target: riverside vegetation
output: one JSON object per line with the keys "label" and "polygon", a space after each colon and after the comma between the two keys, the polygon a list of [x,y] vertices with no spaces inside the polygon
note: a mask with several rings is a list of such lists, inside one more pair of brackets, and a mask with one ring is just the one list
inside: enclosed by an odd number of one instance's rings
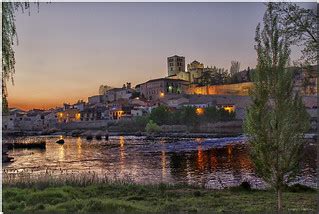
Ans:
{"label": "riverside vegetation", "polygon": [[[116,180],[109,180],[105,177],[99,177],[93,174],[90,175],[80,175],[58,176],[56,179],[49,175],[32,179],[5,179],[3,186],[3,209],[5,213],[30,212],[53,213],[72,213],[76,212],[85,213],[89,212],[102,213],[202,213],[227,212],[264,213],[266,212],[271,213],[276,210],[276,203],[275,192],[272,190],[251,190],[249,184],[244,182],[241,186],[220,190],[212,190],[185,184],[178,185],[158,184],[135,184],[130,181]],[[315,213],[317,208],[317,191],[300,185],[295,185],[286,188],[283,195],[285,203],[284,211],[291,213]]]}
{"label": "riverside vegetation", "polygon": [[[130,120],[122,120],[114,122],[109,125],[109,131],[122,132],[129,133],[138,132],[142,132],[147,131],[146,127],[149,122],[152,128],[156,126],[169,125],[183,125],[187,126],[189,132],[194,132],[198,131],[198,125],[220,122],[233,121],[235,120],[235,112],[229,112],[223,109],[219,109],[212,107],[203,108],[201,113],[197,113],[195,107],[184,107],[178,110],[172,110],[166,106],[159,106],[153,110],[149,115],[145,116],[141,116],[135,117]],[[160,132],[160,130],[157,126],[156,132]]]}

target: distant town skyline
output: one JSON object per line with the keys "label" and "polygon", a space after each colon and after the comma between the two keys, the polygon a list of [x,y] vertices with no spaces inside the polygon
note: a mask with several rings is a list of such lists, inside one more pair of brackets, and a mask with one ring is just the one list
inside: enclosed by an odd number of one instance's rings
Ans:
{"label": "distant town skyline", "polygon": [[[256,56],[254,45],[255,28],[262,19],[266,6],[262,3],[48,3],[40,3],[38,14],[36,6],[32,5],[30,15],[26,12],[17,12],[16,23],[19,41],[19,45],[15,47],[16,57],[16,72],[13,86],[8,82],[9,102],[10,107],[18,107],[26,110],[34,108],[49,108],[61,105],[65,102],[72,103],[96,94],[100,85],[109,85],[115,87],[120,87],[127,82],[131,82],[133,86],[153,78],[159,78],[167,75],[167,57],[175,55],[185,56],[187,65],[195,59],[207,66],[223,67],[229,70],[231,61],[236,60],[241,63],[241,70],[256,66]],[[300,56],[296,50],[291,56],[292,60]]]}

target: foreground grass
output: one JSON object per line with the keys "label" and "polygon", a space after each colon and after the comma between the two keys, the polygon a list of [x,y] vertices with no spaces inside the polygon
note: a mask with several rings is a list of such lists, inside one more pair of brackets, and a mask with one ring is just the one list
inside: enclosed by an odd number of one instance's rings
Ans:
{"label": "foreground grass", "polygon": [[[86,213],[90,212],[101,213],[197,213],[233,212],[258,213],[272,213],[276,210],[275,195],[273,191],[249,190],[245,190],[240,188],[224,190],[209,190],[200,188],[184,186],[150,185],[124,184],[92,184],[84,187],[76,186],[37,187],[29,188],[3,186],[3,212],[8,213],[27,212],[31,213],[38,212],[73,213],[75,212]],[[288,191],[284,192],[284,208],[288,213],[297,212],[316,213],[317,205],[317,192],[312,190],[299,190],[295,192]]]}

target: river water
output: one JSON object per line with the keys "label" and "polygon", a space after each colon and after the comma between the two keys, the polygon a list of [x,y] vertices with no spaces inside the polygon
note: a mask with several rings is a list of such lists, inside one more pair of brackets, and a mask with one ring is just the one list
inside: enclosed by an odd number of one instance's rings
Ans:
{"label": "river water", "polygon": [[[7,173],[16,173],[27,172],[37,176],[49,171],[53,174],[70,173],[93,173],[102,174],[111,178],[123,179],[139,183],[170,183],[174,184],[181,183],[204,186],[208,188],[220,188],[239,185],[242,181],[248,181],[256,188],[264,188],[265,184],[255,175],[253,166],[248,153],[248,147],[243,137],[216,138],[210,139],[182,139],[158,138],[155,140],[149,140],[144,137],[117,136],[111,137],[107,140],[93,140],[89,141],[83,138],[65,137],[65,144],[61,145],[54,143],[63,136],[47,137],[24,137],[4,139],[4,143],[9,142],[23,142],[39,140],[44,140],[47,142],[45,150],[32,149],[16,149],[9,151],[8,155],[15,159],[12,163],[3,165],[3,170]],[[307,150],[302,164],[303,166],[300,174],[295,181],[311,187],[316,187],[316,150],[315,146],[310,146]]]}

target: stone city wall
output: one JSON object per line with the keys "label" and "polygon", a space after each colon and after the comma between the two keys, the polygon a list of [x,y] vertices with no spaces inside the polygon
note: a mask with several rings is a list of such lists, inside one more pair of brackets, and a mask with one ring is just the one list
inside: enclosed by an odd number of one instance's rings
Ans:
{"label": "stone city wall", "polygon": [[251,82],[244,82],[246,83],[230,84],[223,85],[203,86],[198,87],[194,86],[189,87],[186,92],[188,94],[213,95],[231,95],[246,96],[250,95],[248,93],[251,88],[253,87],[253,83]]}

